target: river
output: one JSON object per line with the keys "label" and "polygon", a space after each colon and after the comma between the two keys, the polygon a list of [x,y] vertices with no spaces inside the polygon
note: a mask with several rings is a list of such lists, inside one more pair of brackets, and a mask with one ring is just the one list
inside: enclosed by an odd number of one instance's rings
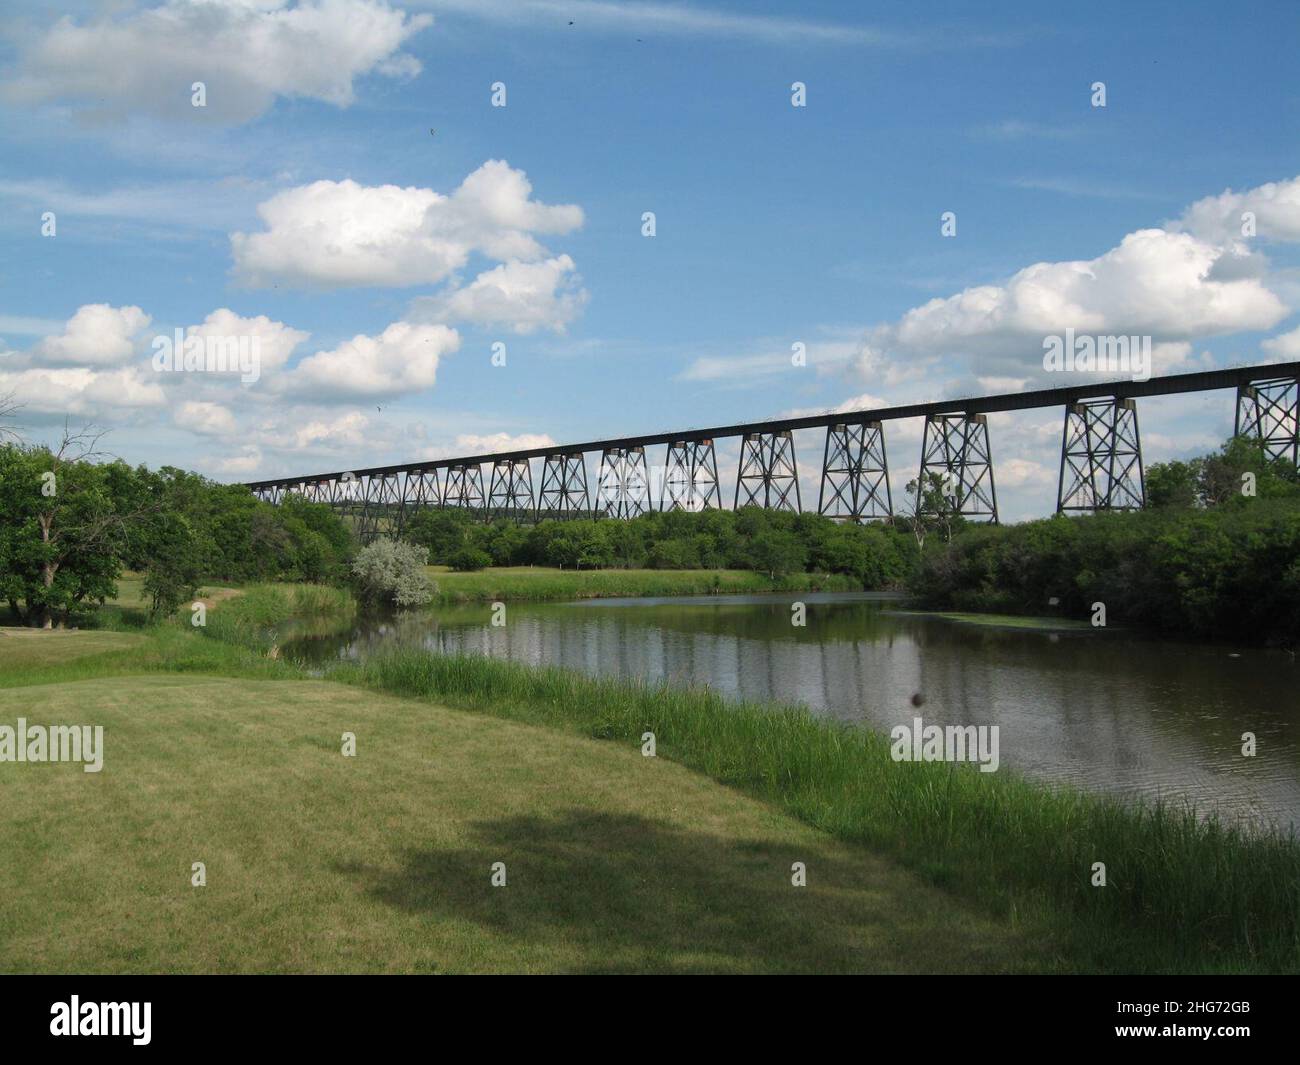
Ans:
{"label": "river", "polygon": [[[286,656],[311,662],[362,657],[391,644],[417,644],[437,653],[467,652],[611,675],[705,685],[731,697],[801,703],[820,715],[887,731],[920,715],[926,724],[999,726],[1000,764],[1030,776],[1128,796],[1158,797],[1254,825],[1300,826],[1300,667],[1287,652],[1179,642],[1115,629],[1050,631],[988,627],[906,612],[890,597],[868,594],[804,594],[589,600],[568,604],[506,603],[505,625],[493,626],[490,603],[360,620],[345,634],[293,636],[282,645]],[[1255,734],[1256,755],[1242,756],[1243,733]],[[794,601],[805,603],[806,625],[793,625]]]}

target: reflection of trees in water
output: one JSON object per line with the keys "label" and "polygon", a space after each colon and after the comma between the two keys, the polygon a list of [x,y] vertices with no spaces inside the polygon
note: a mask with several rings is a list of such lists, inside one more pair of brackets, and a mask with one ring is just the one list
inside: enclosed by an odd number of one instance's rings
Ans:
{"label": "reflection of trees in water", "polygon": [[[318,656],[360,658],[388,646],[417,645],[436,653],[472,653],[682,686],[708,686],[727,696],[803,703],[815,712],[885,730],[918,716],[935,725],[999,725],[1003,764],[1039,776],[1107,790],[1224,802],[1229,811],[1293,815],[1300,810],[1300,723],[1290,716],[1297,668],[1282,655],[1256,650],[1231,659],[1225,649],[1160,640],[1122,631],[1063,633],[983,627],[894,612],[881,601],[807,602],[806,628],[791,626],[790,599],[783,602],[633,606],[507,605],[506,626],[492,627],[490,603],[360,620],[347,634],[300,634],[290,646],[312,644]],[[1242,731],[1258,735],[1262,754],[1251,760],[1239,757]],[[919,709],[909,702],[916,691],[926,696]]]}

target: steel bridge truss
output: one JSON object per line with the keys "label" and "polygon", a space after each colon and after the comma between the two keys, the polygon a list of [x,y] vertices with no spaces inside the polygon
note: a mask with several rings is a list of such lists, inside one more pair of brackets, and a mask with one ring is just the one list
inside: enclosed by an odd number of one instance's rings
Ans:
{"label": "steel bridge truss", "polygon": [[442,503],[443,507],[453,507],[482,510],[486,503],[483,485],[481,466],[477,463],[448,466],[446,470]]}
{"label": "steel bridge truss", "polygon": [[1247,437],[1260,441],[1269,460],[1288,460],[1294,465],[1300,465],[1300,378],[1290,377],[1254,381],[1238,388],[1234,435]]}
{"label": "steel bridge truss", "polygon": [[529,519],[533,516],[533,490],[530,461],[526,459],[505,459],[494,462],[489,492],[489,506],[492,517],[509,517]]}
{"label": "steel bridge truss", "polygon": [[892,517],[892,502],[882,423],[877,422],[831,424],[827,428],[818,512],[835,519],[856,522]]}
{"label": "steel bridge truss", "polygon": [[538,517],[543,518],[569,518],[588,515],[591,511],[585,458],[583,452],[558,452],[545,456],[538,499]]}
{"label": "steel bridge truss", "polygon": [[[837,520],[860,522],[891,517],[892,501],[883,429],[885,421],[925,417],[920,473],[923,510],[935,507],[931,475],[940,477],[948,508],[970,520],[998,521],[998,512],[987,413],[1065,407],[1057,510],[1066,512],[1141,507],[1145,501],[1144,475],[1135,399],[1232,388],[1237,392],[1235,435],[1260,441],[1269,459],[1300,465],[1300,361],[1114,382],[839,413],[830,413],[382,467],[254,482],[248,486],[260,499],[278,505],[290,494],[328,505],[350,521],[362,540],[400,533],[413,514],[426,507],[461,507],[482,518],[505,514],[524,520],[599,515],[630,518],[654,509],[687,510],[722,506],[714,443],[719,437],[740,439],[741,453],[733,505],[799,511],[801,504],[793,431],[827,430],[817,512]],[[663,483],[652,482],[645,448],[667,444]],[[601,453],[595,500],[589,490],[585,456]],[[539,491],[534,495],[531,471],[531,458],[543,458]],[[492,483],[483,490],[488,468]]]}
{"label": "steel bridge truss", "polygon": [[1057,512],[1072,512],[1142,508],[1145,504],[1145,489],[1136,404],[1132,399],[1095,399],[1066,406],[1058,494]]}
{"label": "steel bridge truss", "polygon": [[597,509],[614,518],[633,518],[647,512],[651,507],[649,476],[644,447],[637,446],[624,448],[606,448],[602,452],[597,489]]}
{"label": "steel bridge truss", "polygon": [[683,510],[692,511],[722,507],[713,439],[673,441],[668,444],[660,506],[663,511]]}
{"label": "steel bridge truss", "polygon": [[743,435],[734,504],[737,509],[744,506],[756,506],[778,510],[801,511],[801,504],[796,459],[792,433],[788,430],[771,433],[750,433]]}
{"label": "steel bridge truss", "polygon": [[939,414],[926,416],[918,487],[922,512],[926,509],[926,488],[933,474],[941,478],[944,495],[954,514],[971,521],[996,524],[998,520],[996,493],[987,422],[985,415],[957,414]]}

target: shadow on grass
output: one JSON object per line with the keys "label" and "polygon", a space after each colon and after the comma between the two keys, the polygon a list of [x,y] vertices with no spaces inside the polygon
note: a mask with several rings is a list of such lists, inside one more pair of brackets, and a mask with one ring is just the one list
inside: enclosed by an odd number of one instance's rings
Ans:
{"label": "shadow on grass", "polygon": [[[936,892],[912,896],[909,882],[890,867],[846,858],[823,847],[735,839],[682,830],[633,815],[573,810],[557,818],[521,816],[472,824],[468,847],[401,852],[397,873],[351,864],[335,870],[361,880],[373,897],[393,908],[455,922],[471,922],[539,959],[544,967],[570,971],[923,971],[1004,968],[1019,955],[1006,934],[967,917]],[[493,888],[490,881],[493,862],[506,863],[507,885]],[[805,862],[808,887],[793,887],[791,866]]]}

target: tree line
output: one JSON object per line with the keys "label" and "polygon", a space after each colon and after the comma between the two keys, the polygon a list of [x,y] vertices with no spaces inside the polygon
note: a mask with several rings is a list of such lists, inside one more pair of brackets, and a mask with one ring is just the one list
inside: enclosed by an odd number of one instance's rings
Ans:
{"label": "tree line", "polygon": [[154,471],[117,460],[101,461],[93,434],[70,434],[55,447],[0,444],[0,596],[18,623],[44,627],[66,623],[116,595],[116,583],[126,569],[141,572],[154,614],[169,614],[195,594],[200,581],[246,582],[278,580],[336,582],[343,579],[355,545],[345,524],[327,506],[292,498],[279,508],[260,501],[242,486],[218,484],[199,475],[168,466]]}
{"label": "tree line", "polygon": [[1260,444],[1237,437],[1209,456],[1151,466],[1146,477],[1148,504],[1146,510],[1051,518],[1008,526],[968,526],[924,554],[907,585],[920,604],[931,608],[1087,618],[1095,614],[1095,604],[1104,604],[1107,622],[1205,638],[1223,638],[1293,647],[1300,643],[1300,479],[1294,462],[1268,459]]}
{"label": "tree line", "polygon": [[[1101,601],[1113,622],[1204,636],[1253,636],[1290,646],[1300,642],[1300,480],[1293,462],[1268,460],[1257,442],[1233,439],[1211,456],[1154,465],[1146,471],[1147,510],[1052,518],[1009,526],[971,525],[956,515],[940,484],[909,486],[913,513],[872,525],[841,524],[822,516],[760,509],[650,512],[628,521],[597,517],[523,524],[506,519],[487,522],[466,510],[429,508],[409,515],[400,537],[415,550],[360,560],[352,517],[291,493],[278,506],[263,502],[242,485],[225,485],[168,465],[155,471],[98,456],[96,436],[68,434],[54,447],[0,442],[0,597],[18,623],[45,626],[67,623],[116,595],[116,582],[127,569],[140,573],[154,614],[170,614],[205,582],[293,581],[369,587],[398,560],[422,559],[461,570],[524,565],[585,568],[750,569],[775,577],[798,572],[848,574],[865,589],[906,589],[920,604],[934,608],[1085,617]],[[412,577],[404,596],[413,603],[425,592]]]}
{"label": "tree line", "polygon": [[628,520],[607,519],[549,520],[529,526],[505,519],[485,524],[464,511],[431,509],[415,513],[402,529],[402,537],[428,549],[431,562],[466,571],[493,566],[543,565],[564,568],[750,569],[776,576],[800,572],[848,574],[870,589],[898,585],[906,576],[916,550],[907,531],[897,527],[841,524],[817,514],[797,514],[750,507],[738,510],[652,511]]}

